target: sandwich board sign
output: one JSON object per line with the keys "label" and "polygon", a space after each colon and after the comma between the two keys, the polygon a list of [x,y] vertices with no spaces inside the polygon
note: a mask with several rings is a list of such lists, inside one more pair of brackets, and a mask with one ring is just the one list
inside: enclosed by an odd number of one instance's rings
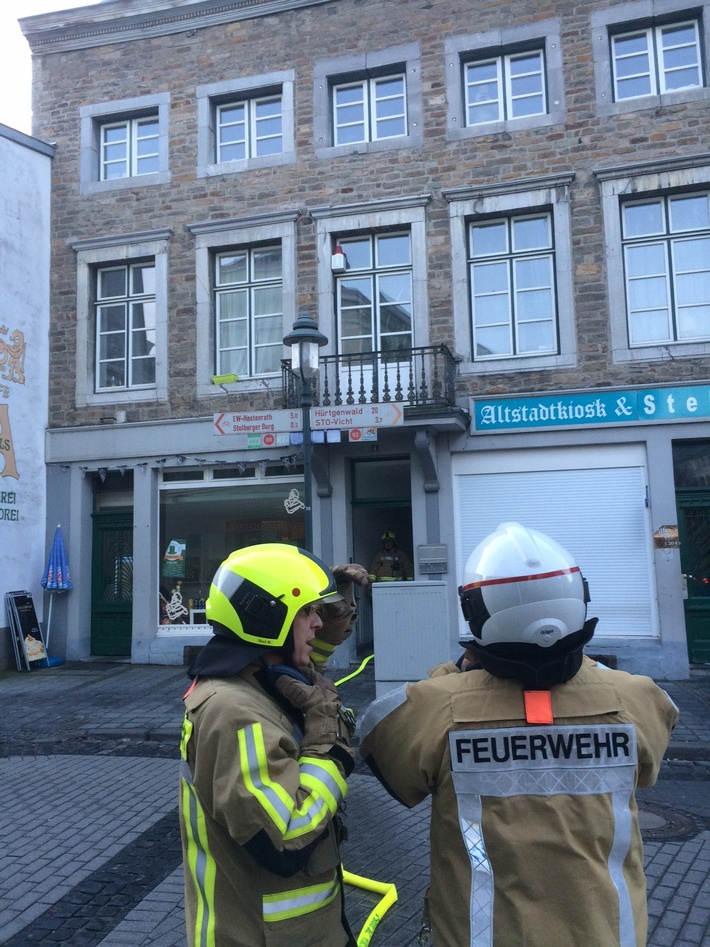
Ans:
{"label": "sandwich board sign", "polygon": [[[37,618],[31,593],[26,590],[6,592],[5,598],[11,636],[18,670],[31,670],[31,663],[36,662],[47,661],[47,652],[40,624]],[[38,667],[45,666],[37,663]]]}

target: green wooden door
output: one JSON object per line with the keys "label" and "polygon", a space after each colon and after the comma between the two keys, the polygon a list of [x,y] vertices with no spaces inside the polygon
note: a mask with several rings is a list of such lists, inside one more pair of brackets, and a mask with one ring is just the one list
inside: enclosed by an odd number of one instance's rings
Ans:
{"label": "green wooden door", "polygon": [[689,660],[693,663],[710,663],[710,491],[687,490],[678,492],[677,499],[678,504],[681,569],[686,578],[688,593],[685,603],[685,615]]}
{"label": "green wooden door", "polygon": [[91,653],[97,656],[131,656],[133,593],[133,524],[131,511],[112,512],[94,513],[93,521],[92,576]]}

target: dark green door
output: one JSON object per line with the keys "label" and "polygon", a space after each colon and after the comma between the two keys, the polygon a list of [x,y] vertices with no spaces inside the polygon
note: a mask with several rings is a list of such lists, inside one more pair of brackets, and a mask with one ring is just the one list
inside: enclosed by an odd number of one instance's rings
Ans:
{"label": "dark green door", "polygon": [[677,492],[681,569],[687,581],[687,598],[685,602],[685,616],[689,658],[692,663],[710,663],[710,491],[689,490]]}
{"label": "dark green door", "polygon": [[132,513],[128,511],[95,513],[93,519],[91,654],[98,656],[131,656],[133,586],[133,530]]}

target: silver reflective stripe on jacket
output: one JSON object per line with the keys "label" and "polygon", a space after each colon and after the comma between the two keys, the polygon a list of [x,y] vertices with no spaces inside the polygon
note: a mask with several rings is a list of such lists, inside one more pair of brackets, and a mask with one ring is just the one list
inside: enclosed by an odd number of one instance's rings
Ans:
{"label": "silver reflective stripe on jacket", "polygon": [[368,708],[362,720],[360,738],[362,742],[381,721],[405,702],[407,698],[406,690],[408,685],[404,684],[376,699]]}
{"label": "silver reflective stripe on jacket", "polygon": [[623,873],[623,863],[629,851],[632,837],[632,822],[629,803],[632,797],[637,759],[636,731],[632,725],[596,724],[591,725],[528,727],[453,731],[448,735],[454,788],[457,799],[460,828],[471,863],[472,883],[470,906],[471,938],[469,947],[491,947],[493,940],[493,876],[481,826],[482,796],[505,797],[519,795],[610,795],[614,814],[614,833],[608,863],[610,877],[617,891],[619,907],[619,942],[622,947],[636,947],[636,938],[630,894]]}

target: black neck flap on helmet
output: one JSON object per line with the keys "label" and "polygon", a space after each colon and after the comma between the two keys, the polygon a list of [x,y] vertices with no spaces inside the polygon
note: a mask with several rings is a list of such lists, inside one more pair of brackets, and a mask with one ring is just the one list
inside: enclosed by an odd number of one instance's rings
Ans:
{"label": "black neck flap on helmet", "polygon": [[475,655],[478,664],[495,677],[519,680],[526,690],[546,690],[555,685],[567,683],[579,670],[582,663],[584,646],[592,639],[598,618],[591,618],[586,620],[582,629],[567,636],[548,648],[541,648],[538,644],[517,643],[500,643],[484,646],[477,643],[475,638],[462,640],[460,644]]}

